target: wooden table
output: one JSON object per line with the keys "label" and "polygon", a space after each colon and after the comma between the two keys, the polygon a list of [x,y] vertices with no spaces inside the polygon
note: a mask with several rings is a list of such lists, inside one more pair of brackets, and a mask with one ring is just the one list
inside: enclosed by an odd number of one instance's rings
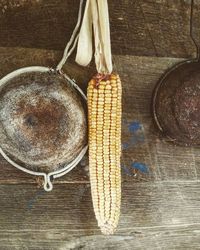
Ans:
{"label": "wooden table", "polygon": [[[122,166],[122,206],[120,223],[116,234],[112,236],[102,236],[99,230],[93,212],[90,189],[87,157],[71,172],[64,177],[54,181],[54,188],[52,192],[46,193],[40,186],[40,180],[21,172],[10,165],[0,156],[0,249],[4,250],[17,249],[47,250],[56,249],[62,250],[69,249],[173,249],[200,249],[200,152],[198,148],[187,148],[173,145],[160,135],[153,123],[151,111],[151,99],[153,90],[157,81],[166,70],[176,63],[188,58],[194,58],[196,54],[195,47],[189,35],[189,30],[191,1],[173,0],[128,0],[124,1],[110,0],[112,40],[115,67],[123,80],[123,134],[122,139],[123,145]],[[2,0],[0,4],[0,58],[1,64],[0,73],[1,77],[11,71],[20,67],[34,65],[55,66],[61,57],[66,42],[69,38],[75,24],[79,1],[60,0],[56,1],[28,0]],[[73,63],[73,57],[65,67],[65,71],[85,90],[87,82],[95,71],[93,64],[86,68],[82,68]],[[193,31],[197,40],[200,36],[199,2],[195,0],[194,9]],[[135,178],[136,168],[140,170]]]}

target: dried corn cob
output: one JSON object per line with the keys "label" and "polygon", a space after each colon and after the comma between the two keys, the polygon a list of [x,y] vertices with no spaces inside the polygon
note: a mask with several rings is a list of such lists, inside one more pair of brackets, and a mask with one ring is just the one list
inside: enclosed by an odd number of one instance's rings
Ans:
{"label": "dried corn cob", "polygon": [[98,74],[89,82],[88,91],[88,108],[89,130],[89,165],[91,188],[94,210],[98,224],[103,234],[113,234],[117,226],[120,214],[121,192],[121,175],[120,166],[121,144],[121,82],[119,76],[115,74],[106,75]]}

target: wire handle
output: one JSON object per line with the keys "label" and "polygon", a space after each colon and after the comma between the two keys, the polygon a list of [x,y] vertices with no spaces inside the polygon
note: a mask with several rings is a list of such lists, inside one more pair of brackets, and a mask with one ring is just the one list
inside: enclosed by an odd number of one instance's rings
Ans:
{"label": "wire handle", "polygon": [[196,48],[197,54],[197,58],[196,58],[199,62],[200,56],[200,49],[198,44],[195,38],[194,39],[193,29],[193,25],[194,9],[194,0],[191,0],[191,5],[190,20],[190,36]]}
{"label": "wire handle", "polygon": [[[78,14],[78,18],[77,23],[70,39],[65,48],[62,59],[61,60],[58,65],[57,64],[56,70],[61,71],[61,70],[63,66],[66,62],[67,60],[74,50],[77,44],[79,35],[78,31],[81,23],[82,16],[83,4],[84,0],[80,0],[79,10]],[[71,46],[71,50],[70,48]]]}

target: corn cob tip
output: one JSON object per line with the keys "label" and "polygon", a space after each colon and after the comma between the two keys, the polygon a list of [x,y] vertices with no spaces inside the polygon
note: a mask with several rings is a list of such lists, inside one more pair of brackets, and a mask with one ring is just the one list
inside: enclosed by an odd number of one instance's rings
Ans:
{"label": "corn cob tip", "polygon": [[100,227],[102,234],[106,235],[110,235],[114,234],[114,233],[116,229],[117,228],[112,225],[107,223],[103,223],[105,224],[100,225]]}

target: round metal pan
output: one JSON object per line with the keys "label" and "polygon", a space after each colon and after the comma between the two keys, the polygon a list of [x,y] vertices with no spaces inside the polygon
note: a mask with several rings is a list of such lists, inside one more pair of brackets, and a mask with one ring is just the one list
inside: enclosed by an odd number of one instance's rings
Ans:
{"label": "round metal pan", "polygon": [[164,75],[157,84],[153,94],[153,99],[152,103],[154,120],[162,135],[166,137],[175,144],[187,146],[200,146],[200,62],[196,60],[190,60],[177,64],[166,73]]}
{"label": "round metal pan", "polygon": [[87,151],[87,111],[86,96],[78,86],[65,74],[49,68],[40,66],[34,66],[19,69],[7,75],[0,80],[0,152],[7,161],[15,167],[27,173],[38,176],[44,176],[44,189],[49,192],[53,187],[51,182],[53,178],[61,177],[75,167]]}

